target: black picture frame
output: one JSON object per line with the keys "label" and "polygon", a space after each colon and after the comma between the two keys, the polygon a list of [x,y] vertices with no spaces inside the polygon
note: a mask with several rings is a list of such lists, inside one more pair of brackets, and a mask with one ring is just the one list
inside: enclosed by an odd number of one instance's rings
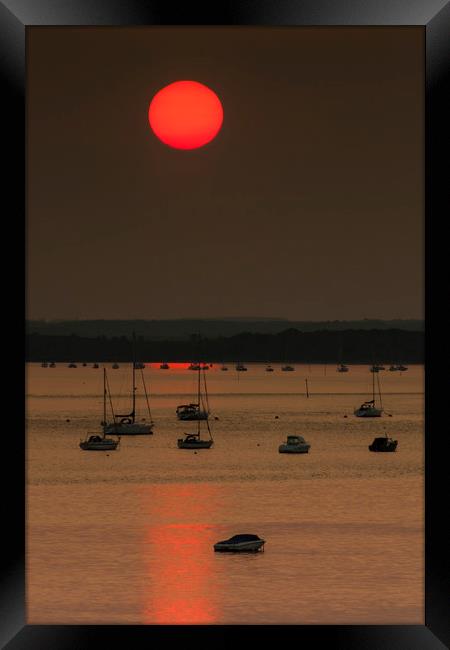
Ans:
{"label": "black picture frame", "polygon": [[[435,282],[443,275],[446,256],[439,229],[446,218],[449,132],[448,123],[449,107],[444,95],[448,87],[450,51],[450,3],[444,0],[236,0],[223,1],[220,6],[163,0],[148,1],[142,0],[2,0],[0,4],[0,68],[2,76],[3,158],[7,163],[7,175],[2,188],[4,206],[8,206],[6,242],[9,249],[12,240],[18,245],[14,260],[16,267],[24,269],[26,264],[25,237],[26,198],[24,194],[26,175],[26,67],[25,28],[35,25],[113,26],[150,25],[194,25],[421,26],[425,30],[426,52],[425,206],[426,286],[425,309],[426,334],[425,395],[425,625],[311,626],[42,626],[25,624],[25,417],[21,428],[17,417],[3,430],[2,455],[10,473],[2,472],[3,488],[2,578],[0,596],[1,644],[11,650],[36,647],[40,649],[97,648],[113,641],[133,648],[148,647],[149,642],[179,641],[184,644],[189,640],[228,644],[238,640],[244,632],[254,643],[260,634],[282,643],[288,633],[294,642],[349,650],[356,649],[437,650],[449,646],[448,542],[444,533],[448,508],[441,508],[442,496],[448,494],[448,472],[446,468],[447,429],[439,426],[435,415],[444,401],[444,382],[440,382],[438,370],[448,346],[445,342],[445,324],[438,312],[441,300],[447,301],[448,291],[438,296]],[[7,311],[9,328],[19,336],[26,334],[24,302],[20,296],[17,309]],[[16,413],[25,412],[23,373],[20,369],[15,386],[18,403]],[[22,369],[21,338],[10,363]],[[5,288],[5,300],[12,299],[18,293],[17,285],[12,289]],[[9,223],[16,225],[16,235],[9,235]],[[12,270],[8,262],[8,277]]]}

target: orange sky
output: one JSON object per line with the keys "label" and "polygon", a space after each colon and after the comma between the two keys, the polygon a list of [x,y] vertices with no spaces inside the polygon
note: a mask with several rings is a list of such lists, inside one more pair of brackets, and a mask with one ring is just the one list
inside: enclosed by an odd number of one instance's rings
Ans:
{"label": "orange sky", "polygon": [[[172,318],[242,316],[279,317],[301,320],[423,317],[423,130],[424,106],[423,30],[419,28],[279,28],[241,27],[62,28],[28,28],[28,115],[27,318]],[[147,124],[149,101],[161,87],[178,79],[193,79],[210,86],[220,98],[224,112],[223,126],[213,142],[193,151],[176,151],[158,141]]]}

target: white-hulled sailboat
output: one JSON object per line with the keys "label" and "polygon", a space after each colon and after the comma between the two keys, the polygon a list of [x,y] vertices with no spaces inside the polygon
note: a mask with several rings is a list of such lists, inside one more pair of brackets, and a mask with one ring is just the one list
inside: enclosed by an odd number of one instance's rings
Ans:
{"label": "white-hulled sailboat", "polygon": [[[185,434],[185,438],[178,439],[177,444],[179,449],[208,449],[214,444],[208,419],[197,419],[197,433]],[[206,404],[205,404],[201,394],[201,367],[198,363],[198,388],[197,392],[198,402],[198,407],[202,406],[205,412],[209,412],[208,399],[206,385],[206,377],[205,370],[203,370],[204,385],[205,391]],[[208,430],[209,439],[201,439],[200,434],[202,421],[206,422],[207,432]]]}
{"label": "white-hulled sailboat", "polygon": [[[381,393],[379,376],[377,372],[372,372],[372,400],[367,401],[363,403],[360,407],[354,410],[354,414],[358,417],[381,417],[383,410],[381,398]],[[378,391],[380,406],[379,408],[376,407],[375,400],[375,374],[377,377]]]}
{"label": "white-hulled sailboat", "polygon": [[124,414],[117,414],[116,418],[120,418],[118,422],[108,423],[105,426],[106,433],[114,433],[122,435],[148,435],[153,434],[154,423],[152,417],[144,376],[142,369],[140,371],[142,383],[144,390],[150,422],[138,422],[136,418],[136,387],[135,376],[136,372],[135,351],[135,336],[133,332],[133,352],[132,375],[132,409],[130,413]]}
{"label": "white-hulled sailboat", "polygon": [[[102,435],[96,434],[87,435],[85,440],[80,440],[79,447],[83,450],[108,451],[116,449],[120,442],[120,437],[116,440],[106,437],[106,431],[105,427],[106,417],[106,403],[107,387],[106,370],[104,367],[103,380],[103,422],[102,420],[103,431]],[[112,404],[109,390],[108,390],[111,406],[112,409]],[[115,421],[114,411],[112,411],[113,421]]]}

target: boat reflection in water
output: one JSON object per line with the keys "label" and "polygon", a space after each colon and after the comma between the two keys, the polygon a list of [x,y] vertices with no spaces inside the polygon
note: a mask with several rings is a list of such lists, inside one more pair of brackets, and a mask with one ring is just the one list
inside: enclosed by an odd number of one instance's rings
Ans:
{"label": "boat reflection in water", "polygon": [[218,489],[205,483],[201,485],[185,484],[154,486],[145,491],[145,506],[149,521],[159,522],[148,526],[145,537],[144,562],[146,569],[145,605],[143,616],[145,624],[207,624],[219,622],[220,617],[217,604],[217,584],[214,574],[214,553],[211,548],[217,540],[217,529],[206,521],[211,521],[211,513],[220,510]]}

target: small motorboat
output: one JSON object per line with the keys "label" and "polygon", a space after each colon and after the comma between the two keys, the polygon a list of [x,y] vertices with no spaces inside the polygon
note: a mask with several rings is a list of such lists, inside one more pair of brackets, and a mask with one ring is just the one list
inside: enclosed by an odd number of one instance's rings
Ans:
{"label": "small motorboat", "polygon": [[398,370],[397,366],[393,365],[391,365],[389,369],[389,371],[394,372],[392,371],[396,371]]}
{"label": "small motorboat", "polygon": [[296,435],[288,435],[286,443],[281,444],[279,447],[279,453],[308,453],[310,448],[310,444],[306,442],[302,436]]}
{"label": "small motorboat", "polygon": [[296,369],[293,366],[287,365],[281,368],[282,371],[293,371]]}
{"label": "small motorboat", "polygon": [[166,370],[170,369],[169,364],[167,363],[163,363],[161,364],[160,365],[160,369]]}
{"label": "small motorboat", "polygon": [[68,367],[71,368],[77,368],[77,366],[74,362],[70,362],[72,363],[69,363]]}
{"label": "small motorboat", "polygon": [[116,363],[115,362],[112,366],[113,369],[118,369],[119,367],[120,366]]}
{"label": "small motorboat", "polygon": [[191,363],[188,368],[190,370],[197,370],[197,372],[200,368],[200,366],[199,364]]}
{"label": "small motorboat", "polygon": [[55,368],[56,366],[55,362],[51,362],[49,366],[51,368]]}
{"label": "small motorboat", "polygon": [[202,370],[209,370],[210,366],[207,364],[203,364],[201,367]]}
{"label": "small motorboat", "polygon": [[398,371],[407,371],[408,369],[409,368],[403,365],[398,365],[397,368]]}
{"label": "small motorboat", "polygon": [[134,368],[137,369],[141,369],[139,370],[145,369],[145,364],[142,362],[135,362],[134,364]]}
{"label": "small motorboat", "polygon": [[99,368],[99,365],[96,363],[94,363],[92,367],[92,368],[97,369]]}
{"label": "small motorboat", "polygon": [[192,403],[188,404],[179,405],[176,410],[177,419],[186,421],[201,420],[207,420],[209,415],[207,411],[203,410],[200,410],[198,403]]}
{"label": "small motorboat", "polygon": [[337,372],[341,372],[341,373],[350,371],[349,370],[348,367],[344,364],[341,363],[337,368]]}
{"label": "small motorboat", "polygon": [[105,436],[95,435],[91,435],[85,440],[80,441],[79,445],[82,450],[97,450],[102,451],[115,450],[120,442],[120,438],[117,440],[112,439]]}
{"label": "small motorboat", "polygon": [[240,534],[234,536],[227,540],[220,541],[214,544],[214,551],[219,552],[257,552],[264,549],[265,540],[261,539],[258,535],[250,534]]}
{"label": "small motorboat", "polygon": [[228,371],[228,367],[224,365],[221,366],[221,371]]}
{"label": "small motorboat", "polygon": [[82,364],[83,367],[86,367],[87,365],[86,361],[85,363],[84,361]]}
{"label": "small motorboat", "polygon": [[393,452],[396,450],[398,442],[397,440],[394,440],[386,435],[385,437],[376,437],[372,443],[368,447],[370,451],[379,452]]}
{"label": "small motorboat", "polygon": [[240,372],[245,371],[247,371],[247,369],[244,365],[240,364],[237,364],[236,367],[236,371]]}
{"label": "small motorboat", "polygon": [[274,370],[272,366],[270,365],[268,365],[265,370],[267,371],[265,372],[273,372]]}

